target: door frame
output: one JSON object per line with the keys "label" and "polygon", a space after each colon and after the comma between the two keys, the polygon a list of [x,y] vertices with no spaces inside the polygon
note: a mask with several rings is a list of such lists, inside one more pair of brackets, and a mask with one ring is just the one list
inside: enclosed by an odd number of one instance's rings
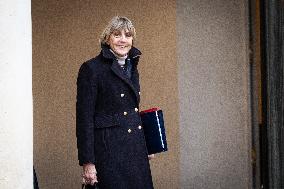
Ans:
{"label": "door frame", "polygon": [[261,148],[263,149],[261,155],[266,164],[262,164],[262,174],[267,176],[262,176],[262,181],[264,188],[275,189],[284,188],[284,162],[284,124],[283,120],[284,114],[284,69],[283,63],[284,57],[284,42],[283,44],[284,36],[283,34],[284,30],[284,0],[261,0],[261,32],[262,64],[262,98],[263,126],[264,130],[261,134],[263,137],[263,144]]}

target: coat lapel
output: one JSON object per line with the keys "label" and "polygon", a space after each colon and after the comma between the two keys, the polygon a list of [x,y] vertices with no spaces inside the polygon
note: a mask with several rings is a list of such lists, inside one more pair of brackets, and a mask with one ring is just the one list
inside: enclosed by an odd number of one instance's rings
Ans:
{"label": "coat lapel", "polygon": [[[102,53],[103,57],[107,58],[112,60],[112,64],[111,69],[117,76],[127,84],[134,93],[136,97],[136,98],[138,105],[140,101],[139,88],[136,86],[134,84],[123,72],[116,60],[116,58],[110,50],[109,51],[110,47],[107,45],[103,45],[102,43]],[[137,64],[138,62],[139,57],[141,54],[141,52],[136,48],[134,47],[133,46],[129,52],[129,57],[136,60],[133,62],[131,63]]]}
{"label": "coat lapel", "polygon": [[129,86],[134,93],[136,97],[137,102],[141,101],[140,100],[140,97],[138,89],[134,86],[132,81],[123,73],[122,69],[121,69],[116,61],[117,60],[113,60],[112,67],[111,65],[111,70],[121,79]]}

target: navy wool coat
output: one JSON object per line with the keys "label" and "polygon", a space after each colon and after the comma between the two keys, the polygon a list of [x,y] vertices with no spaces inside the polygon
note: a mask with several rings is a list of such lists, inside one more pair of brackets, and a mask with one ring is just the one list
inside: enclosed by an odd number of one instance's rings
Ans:
{"label": "navy wool coat", "polygon": [[153,185],[143,130],[139,113],[140,92],[139,75],[137,68],[138,61],[141,54],[139,50],[134,47],[130,49],[128,57],[132,66],[130,79],[125,73],[108,46],[102,46],[102,51],[98,56],[82,64],[79,71],[77,81],[76,123],[76,130],[78,154],[79,164],[91,163],[95,164],[97,170],[98,184],[100,189],[152,189]]}

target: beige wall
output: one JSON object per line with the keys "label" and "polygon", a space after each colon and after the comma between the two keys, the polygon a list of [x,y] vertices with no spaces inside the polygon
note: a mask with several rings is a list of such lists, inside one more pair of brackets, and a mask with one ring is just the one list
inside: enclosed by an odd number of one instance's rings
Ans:
{"label": "beige wall", "polygon": [[140,1],[100,1],[96,0],[88,1],[67,0],[63,1],[33,0],[32,5],[33,29],[33,82],[34,104],[34,158],[41,189],[62,188],[79,188],[81,170],[77,163],[77,156],[75,132],[75,96],[77,71],[82,62],[95,56],[99,51],[98,37],[103,28],[113,15],[125,15],[133,20],[138,32],[138,41],[136,46],[140,48],[143,54],[139,67],[141,75],[142,95],[141,109],[159,105],[164,111],[168,141],[169,152],[158,155],[156,159],[151,162],[153,177],[156,189],[173,189],[177,188],[202,189],[220,188],[225,189],[238,189],[251,188],[250,142],[251,138],[249,88],[247,3],[243,0],[228,1],[224,0],[212,1],[206,0],[148,1],[144,0]]}
{"label": "beige wall", "polygon": [[90,1],[64,0],[66,1],[32,0],[33,33],[33,83],[34,105],[34,160],[41,189],[66,188],[79,188],[81,170],[78,166],[75,131],[75,96],[77,71],[82,62],[88,60],[99,53],[98,36],[110,18],[116,15],[125,15],[132,19],[136,27],[138,40],[136,46],[140,48],[143,54],[139,66],[142,90],[142,98],[141,109],[159,106],[164,110],[168,142],[169,152],[158,155],[156,159],[151,162],[152,171],[155,187],[165,189],[172,189],[179,188],[179,162],[178,111],[178,103],[176,49],[176,32],[175,28],[176,16],[175,0],[166,2],[162,0],[148,1],[121,1],[102,1],[96,0]]}
{"label": "beige wall", "polygon": [[177,0],[178,68],[180,107],[180,146],[181,188],[192,189],[251,189],[251,167],[250,163],[251,137],[249,83],[248,35],[248,26],[247,1],[241,0],[228,1],[224,0],[213,1],[207,0]]}

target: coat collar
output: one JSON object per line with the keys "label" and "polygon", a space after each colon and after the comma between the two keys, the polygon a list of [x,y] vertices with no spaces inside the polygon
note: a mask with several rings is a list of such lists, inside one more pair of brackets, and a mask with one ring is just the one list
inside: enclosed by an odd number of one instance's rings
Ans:
{"label": "coat collar", "polygon": [[[116,58],[112,52],[111,53],[109,45],[107,45],[101,44],[103,58],[104,57],[108,59],[116,59]],[[134,59],[138,57],[140,57],[140,56],[142,53],[136,48],[132,46],[132,47],[129,52],[128,55],[129,58]]]}

